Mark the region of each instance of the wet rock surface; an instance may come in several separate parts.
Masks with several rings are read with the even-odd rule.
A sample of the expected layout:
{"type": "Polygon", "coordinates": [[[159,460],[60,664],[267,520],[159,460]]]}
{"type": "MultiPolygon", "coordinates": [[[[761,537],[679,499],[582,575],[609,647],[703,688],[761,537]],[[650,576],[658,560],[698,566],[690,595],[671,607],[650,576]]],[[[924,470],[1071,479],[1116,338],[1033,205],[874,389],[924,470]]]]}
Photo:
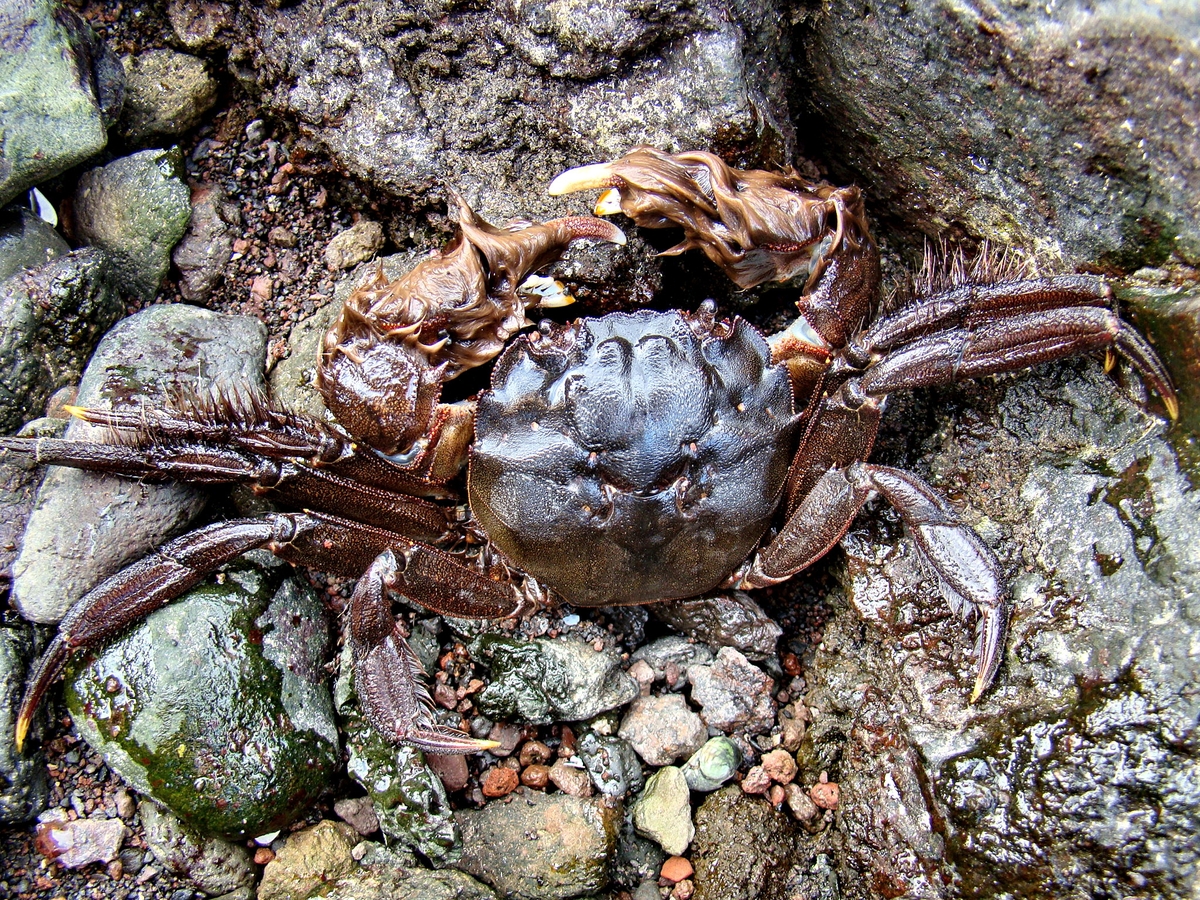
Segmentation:
{"type": "Polygon", "coordinates": [[[67,702],[82,736],[130,783],[203,832],[231,835],[260,834],[288,823],[304,810],[326,787],[336,765],[338,742],[328,690],[320,683],[328,646],[322,611],[309,591],[284,578],[280,566],[264,569],[243,565],[232,568],[148,618],[101,651],[81,655],[67,678],[67,702]]]}
{"type": "Polygon", "coordinates": [[[0,211],[0,282],[4,281],[17,272],[40,265],[69,252],[70,247],[50,225],[30,210],[14,205],[0,211]]]}
{"type": "Polygon", "coordinates": [[[35,268],[21,270],[0,284],[0,407],[0,425],[6,433],[13,433],[24,423],[41,415],[45,401],[55,390],[77,380],[101,336],[117,321],[124,309],[112,282],[111,260],[100,250],[82,249],[51,260],[35,268]]]}
{"type": "Polygon", "coordinates": [[[751,595],[741,590],[704,597],[670,601],[655,604],[651,607],[656,617],[678,631],[715,647],[732,647],[751,659],[760,661],[773,655],[782,630],[761,608],[751,595]]]}
{"type": "MultiPolygon", "coordinates": [[[[22,550],[13,567],[13,602],[24,617],[40,623],[57,622],[78,598],[110,573],[145,554],[183,526],[203,507],[205,496],[196,488],[174,484],[154,485],[58,467],[45,475],[24,539],[22,550]]],[[[90,362],[76,400],[79,405],[106,408],[165,400],[183,379],[197,391],[239,384],[261,389],[266,330],[260,322],[244,317],[221,315],[183,305],[153,307],[127,319],[105,336],[90,362]]],[[[67,438],[104,434],[103,429],[76,420],[68,427],[67,438]]]]}
{"type": "Polygon", "coordinates": [[[186,230],[191,214],[190,193],[180,176],[179,151],[145,150],[82,174],[73,201],[76,237],[84,243],[105,249],[113,259],[114,277],[124,292],[144,301],[154,297],[170,264],[171,252],[186,230]]]}
{"type": "Polygon", "coordinates": [[[506,804],[492,804],[480,810],[464,810],[455,814],[463,833],[463,856],[457,867],[508,895],[534,900],[583,896],[604,890],[609,884],[611,855],[615,847],[621,807],[598,798],[584,799],[562,794],[549,795],[528,791],[506,804]]]}
{"type": "Polygon", "coordinates": [[[290,900],[323,894],[325,885],[347,875],[357,867],[352,852],[357,840],[354,831],[347,825],[326,820],[290,836],[273,859],[266,866],[257,894],[258,900],[290,900]]]}
{"type": "Polygon", "coordinates": [[[896,1],[873,5],[868,12],[848,1],[826,5],[813,22],[800,71],[809,107],[830,126],[824,136],[839,179],[869,185],[875,214],[901,216],[911,235],[935,236],[956,228],[997,243],[1051,251],[1073,264],[1103,262],[1129,271],[1176,256],[1195,264],[1200,253],[1200,231],[1191,213],[1200,185],[1200,151],[1192,128],[1200,66],[1194,43],[1200,30],[1195,8],[1186,3],[1167,4],[1066,2],[1049,7],[959,5],[948,0],[912,8],[896,1]]]}
{"type": "Polygon", "coordinates": [[[617,654],[577,641],[557,641],[541,639],[530,642],[522,642],[496,635],[484,635],[474,644],[473,655],[490,667],[492,680],[479,698],[480,707],[487,715],[497,718],[513,718],[536,724],[544,724],[554,721],[580,721],[622,706],[638,695],[638,685],[622,668],[617,654]]]}
{"type": "Polygon", "coordinates": [[[202,835],[193,830],[164,808],[149,800],[143,800],[138,806],[146,842],[156,859],[169,871],[186,877],[189,882],[209,896],[221,896],[253,884],[254,872],[250,854],[246,848],[220,838],[202,835]]]}
{"type": "Polygon", "coordinates": [[[200,184],[192,188],[191,197],[192,211],[187,230],[172,254],[172,261],[180,273],[180,294],[188,302],[201,302],[209,298],[217,286],[223,281],[241,221],[240,209],[220,186],[200,184]]]}
{"type": "Polygon", "coordinates": [[[117,57],[80,16],[50,0],[17,0],[0,10],[0,33],[6,37],[0,68],[0,82],[6,86],[0,101],[0,118],[5,122],[4,139],[0,147],[0,208],[6,205],[24,191],[67,170],[102,150],[107,144],[106,130],[121,109],[124,77],[117,57]]]}
{"type": "Polygon", "coordinates": [[[972,663],[961,655],[962,624],[934,600],[907,541],[859,531],[848,544],[847,585],[850,601],[873,632],[862,638],[855,617],[835,617],[809,674],[813,724],[799,755],[806,784],[826,768],[839,783],[838,830],[855,860],[838,874],[847,896],[870,896],[876,885],[932,896],[1042,895],[1097,896],[1119,881],[1135,885],[1145,896],[1186,897],[1196,870],[1196,703],[1192,689],[1200,662],[1195,654],[1196,500],[1159,421],[1140,412],[1090,361],[1076,361],[973,392],[973,403],[933,440],[927,460],[936,480],[954,486],[1014,571],[1014,614],[1005,667],[995,688],[977,708],[964,704],[972,663]],[[1062,859],[1071,859],[1069,883],[1064,882],[1062,859]],[[959,886],[952,893],[944,884],[949,873],[959,886]]]}
{"type": "Polygon", "coordinates": [[[217,83],[209,74],[205,62],[193,56],[169,50],[154,50],[123,60],[126,79],[126,95],[118,127],[124,138],[133,146],[143,146],[155,140],[183,134],[201,122],[216,101],[217,83]]]}
{"type": "Polygon", "coordinates": [[[34,635],[32,625],[20,622],[4,622],[0,627],[0,823],[11,824],[31,820],[45,808],[49,796],[44,757],[41,753],[21,753],[17,751],[12,736],[15,730],[16,711],[23,691],[27,672],[34,659],[34,635]]]}

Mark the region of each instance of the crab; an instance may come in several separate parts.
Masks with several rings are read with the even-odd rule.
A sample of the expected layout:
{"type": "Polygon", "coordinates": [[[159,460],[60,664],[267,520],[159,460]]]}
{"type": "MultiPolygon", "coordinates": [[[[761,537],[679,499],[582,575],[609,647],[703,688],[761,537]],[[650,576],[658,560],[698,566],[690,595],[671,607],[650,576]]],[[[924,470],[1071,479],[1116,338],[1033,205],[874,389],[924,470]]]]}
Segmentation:
{"type": "Polygon", "coordinates": [[[347,609],[356,683],[368,719],[384,736],[435,753],[465,753],[495,746],[437,722],[420,666],[390,608],[394,593],[448,616],[511,617],[563,600],[589,608],[690,597],[724,586],[757,588],[784,582],[837,546],[866,502],[877,495],[894,506],[952,607],[978,627],[973,702],[991,685],[1003,655],[1009,603],[1001,567],[991,550],[933,487],[911,473],[868,461],[890,393],[1006,372],[1090,350],[1125,356],[1174,418],[1178,407],[1168,374],[1152,348],[1112,310],[1112,292],[1101,278],[1079,275],[957,285],[879,316],[880,263],[857,188],[810,183],[794,172],[737,171],[709,152],[670,154],[642,147],[615,161],[566,171],[549,185],[554,195],[601,189],[596,214],[622,213],[640,228],[682,228],[683,240],[665,253],[700,250],[741,289],[775,281],[799,284],[798,318],[769,339],[741,318],[720,318],[711,300],[694,312],[637,311],[527,329],[526,308],[567,302],[562,285],[538,274],[577,239],[624,242],[622,231],[601,218],[574,217],[497,229],[457,198],[460,232],[453,242],[394,283],[379,275],[350,295],[319,351],[318,386],[334,422],[288,411],[258,396],[231,389],[158,407],[69,410],[121,437],[111,443],[4,437],[0,446],[51,463],[142,478],[246,485],[292,510],[214,522],[178,538],[98,585],[73,606],[33,671],[17,720],[17,746],[23,744],[34,710],[73,652],[105,641],[246,551],[263,548],[290,562],[358,578],[347,609]],[[471,401],[441,403],[444,382],[495,358],[490,388],[471,401]]]}

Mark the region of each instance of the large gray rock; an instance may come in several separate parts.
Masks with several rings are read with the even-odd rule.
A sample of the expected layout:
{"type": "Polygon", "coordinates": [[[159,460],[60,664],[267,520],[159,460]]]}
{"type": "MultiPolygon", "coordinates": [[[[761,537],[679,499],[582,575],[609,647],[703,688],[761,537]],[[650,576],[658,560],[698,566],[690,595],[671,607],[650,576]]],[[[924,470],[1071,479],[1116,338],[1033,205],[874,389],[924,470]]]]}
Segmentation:
{"type": "Polygon", "coordinates": [[[157,138],[182,134],[198,124],[216,101],[217,83],[209,74],[205,63],[196,57],[170,50],[152,50],[124,59],[127,92],[118,128],[133,146],[143,146],[157,138]]]}
{"type": "Polygon", "coordinates": [[[190,191],[180,176],[181,160],[178,150],[145,150],[84,173],[80,178],[73,202],[76,235],[82,242],[100,247],[109,252],[114,261],[114,275],[123,290],[140,300],[147,301],[153,299],[170,264],[172,250],[185,232],[191,215],[190,191]]]}
{"type": "Polygon", "coordinates": [[[84,249],[51,260],[35,268],[21,270],[0,284],[0,431],[11,434],[28,421],[41,415],[47,399],[56,390],[77,381],[100,337],[120,318],[125,308],[112,282],[111,261],[101,250],[84,249]]]}
{"type": "Polygon", "coordinates": [[[0,626],[0,824],[10,824],[34,819],[44,808],[50,796],[42,752],[18,751],[13,740],[17,708],[23,695],[27,672],[34,658],[34,635],[32,625],[18,623],[0,626]]]}
{"type": "Polygon", "coordinates": [[[323,681],[329,643],[322,607],[310,588],[284,576],[287,567],[276,564],[264,569],[241,562],[150,616],[104,648],[81,654],[67,674],[67,703],[80,734],[99,752],[109,766],[137,789],[168,808],[187,824],[206,834],[240,836],[261,834],[280,828],[302,815],[333,778],[340,758],[330,694],[323,681]]]}
{"type": "Polygon", "coordinates": [[[807,677],[813,722],[799,754],[802,783],[812,783],[823,769],[841,787],[836,828],[820,844],[841,861],[838,879],[846,897],[870,897],[882,883],[895,895],[956,896],[946,885],[961,884],[969,893],[995,895],[1008,884],[1079,899],[1103,894],[1115,883],[1135,885],[1140,896],[1191,898],[1200,870],[1200,765],[1197,760],[1200,611],[1194,590],[1200,576],[1200,504],[1159,422],[1128,401],[1091,360],[1078,360],[1038,371],[1019,380],[957,389],[964,413],[946,420],[925,448],[923,472],[941,487],[954,486],[957,506],[998,551],[1013,586],[1013,622],[998,682],[977,706],[967,703],[974,667],[969,628],[950,612],[904,537],[876,520],[850,537],[844,584],[851,606],[832,619],[807,677]]]}
{"type": "MultiPolygon", "coordinates": [[[[487,219],[501,222],[515,216],[541,218],[583,211],[587,200],[549,198],[545,187],[561,170],[650,143],[672,150],[711,148],[745,162],[785,162],[794,155],[795,138],[788,114],[784,16],[775,3],[730,5],[707,0],[662,4],[631,0],[518,3],[502,0],[471,6],[425,6],[393,2],[369,5],[313,0],[297,4],[247,9],[242,36],[228,38],[239,76],[252,81],[278,115],[295,117],[344,169],[416,207],[444,209],[446,184],[457,188],[487,219]]],[[[607,254],[589,281],[597,285],[620,283],[631,270],[648,268],[655,251],[636,238],[623,252],[607,254]]]]}
{"type": "Polygon", "coordinates": [[[65,240],[46,222],[30,210],[14,205],[0,211],[0,283],[18,271],[35,267],[68,253],[70,249],[65,240]]]}
{"type": "Polygon", "coordinates": [[[458,867],[508,896],[538,900],[552,900],[593,894],[606,888],[621,818],[619,805],[596,798],[585,799],[563,794],[545,794],[529,790],[510,803],[491,803],[479,810],[460,810],[455,816],[462,829],[464,852],[458,867]]]}
{"type": "Polygon", "coordinates": [[[144,838],[152,853],[167,870],[186,879],[210,896],[223,895],[253,883],[254,871],[249,851],[236,843],[197,833],[167,810],[150,800],[142,800],[138,806],[144,838]]]}
{"type": "Polygon", "coordinates": [[[952,0],[915,4],[893,0],[865,5],[837,0],[822,6],[804,40],[800,98],[808,104],[835,177],[864,185],[876,216],[900,216],[912,242],[953,231],[1063,257],[1071,265],[1100,263],[1129,271],[1176,256],[1194,265],[1200,260],[1200,146],[1195,137],[1200,112],[1200,10],[1188,0],[1161,3],[1138,0],[1072,0],[1051,4],[974,4],[952,0]]]}
{"type": "Polygon", "coordinates": [[[107,143],[106,129],[115,120],[122,103],[124,81],[120,62],[79,15],[53,0],[10,0],[0,7],[0,82],[0,123],[0,208],[6,205],[24,191],[67,170],[101,151],[107,143]]]}
{"type": "MultiPolygon", "coordinates": [[[[159,485],[56,467],[47,474],[25,532],[23,550],[13,566],[13,603],[26,618],[43,623],[57,622],[71,605],[104,577],[135,560],[187,525],[203,506],[204,496],[197,488],[172,484],[159,485]]],[[[101,342],[80,385],[77,404],[99,408],[163,401],[176,386],[188,385],[202,393],[214,387],[243,384],[262,391],[267,329],[254,318],[221,315],[185,305],[154,306],[121,322],[101,342]]],[[[67,438],[104,439],[104,429],[75,420],[68,429],[67,438]]]]}

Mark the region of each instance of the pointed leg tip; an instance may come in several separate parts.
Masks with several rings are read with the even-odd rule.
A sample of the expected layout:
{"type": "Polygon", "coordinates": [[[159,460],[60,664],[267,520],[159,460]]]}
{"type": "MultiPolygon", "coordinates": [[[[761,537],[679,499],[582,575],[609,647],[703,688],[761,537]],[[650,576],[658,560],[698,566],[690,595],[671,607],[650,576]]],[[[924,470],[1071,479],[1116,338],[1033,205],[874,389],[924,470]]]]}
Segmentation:
{"type": "Polygon", "coordinates": [[[614,187],[604,190],[598,198],[595,204],[593,212],[598,216],[614,215],[621,212],[621,195],[619,189],[614,187]]]}
{"type": "Polygon", "coordinates": [[[15,737],[14,741],[17,752],[22,753],[24,747],[31,719],[31,716],[22,712],[15,724],[15,737]]]}
{"type": "Polygon", "coordinates": [[[69,415],[76,418],[84,419],[86,411],[84,407],[64,404],[61,408],[69,415]]]}
{"type": "Polygon", "coordinates": [[[1172,393],[1163,395],[1163,401],[1169,416],[1172,422],[1178,421],[1179,417],[1179,405],[1177,396],[1172,393]]]}

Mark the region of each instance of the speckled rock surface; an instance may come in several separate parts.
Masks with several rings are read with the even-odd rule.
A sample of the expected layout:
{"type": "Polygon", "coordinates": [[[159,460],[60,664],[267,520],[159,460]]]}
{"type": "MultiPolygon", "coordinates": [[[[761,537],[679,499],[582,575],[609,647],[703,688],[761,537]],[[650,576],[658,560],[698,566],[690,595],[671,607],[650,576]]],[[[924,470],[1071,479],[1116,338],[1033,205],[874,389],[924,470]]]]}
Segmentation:
{"type": "Polygon", "coordinates": [[[146,150],[116,160],[82,175],[73,200],[76,238],[82,242],[105,249],[113,258],[115,279],[124,291],[143,301],[154,297],[170,264],[172,250],[186,230],[191,215],[190,192],[181,176],[178,150],[146,150]]]}
{"type": "Polygon", "coordinates": [[[216,101],[217,83],[208,73],[206,64],[199,58],[171,50],[152,50],[122,60],[126,76],[126,97],[118,127],[125,139],[133,146],[145,146],[153,141],[185,133],[200,122],[216,101]]]}
{"type": "MultiPolygon", "coordinates": [[[[25,618],[44,623],[57,622],[71,605],[104,577],[141,556],[186,525],[203,506],[204,496],[196,487],[149,484],[56,467],[44,479],[25,534],[23,550],[13,566],[14,603],[25,618]]],[[[77,404],[107,408],[150,400],[162,401],[182,374],[200,378],[201,391],[219,384],[243,383],[261,389],[266,330],[259,321],[245,317],[220,315],[186,305],[165,305],[150,308],[121,322],[100,342],[80,386],[77,404]]],[[[76,420],[68,429],[67,437],[103,434],[103,430],[76,420]]]]}
{"type": "Polygon", "coordinates": [[[509,803],[493,803],[479,810],[463,810],[455,814],[463,833],[464,855],[457,867],[493,886],[504,895],[537,900],[583,896],[604,890],[609,883],[611,855],[616,845],[620,816],[620,806],[598,798],[584,799],[562,794],[547,795],[527,790],[509,803]]]}
{"type": "Polygon", "coordinates": [[[823,897],[815,880],[807,878],[797,869],[801,853],[796,822],[763,800],[743,793],[737,786],[730,786],[710,795],[697,810],[695,816],[696,833],[689,856],[694,867],[695,899],[700,900],[725,900],[729,898],[755,898],[759,900],[781,900],[794,896],[823,897]]]}
{"type": "Polygon", "coordinates": [[[866,185],[875,215],[901,217],[915,239],[957,230],[995,242],[1060,254],[1071,264],[1102,262],[1127,271],[1163,262],[1171,253],[1194,264],[1200,259],[1200,226],[1193,215],[1200,186],[1200,147],[1194,138],[1198,106],[1200,15],[1188,0],[1161,3],[1069,1],[1052,5],[882,2],[867,7],[839,0],[823,6],[803,39],[806,54],[799,73],[805,88],[801,98],[824,126],[825,153],[838,179],[866,185]]]}
{"type": "Polygon", "coordinates": [[[17,273],[0,285],[0,432],[13,433],[24,423],[41,415],[47,398],[57,389],[77,380],[101,336],[123,314],[123,305],[113,285],[111,261],[102,251],[85,248],[17,273]]]}
{"type": "Polygon", "coordinates": [[[574,640],[539,640],[524,642],[494,634],[482,635],[473,646],[473,655],[491,669],[492,680],[479,698],[480,709],[493,718],[513,718],[537,724],[559,721],[579,721],[624,705],[638,695],[637,683],[622,669],[618,654],[574,640]]]}
{"type": "Polygon", "coordinates": [[[303,812],[328,784],[338,762],[338,742],[330,695],[321,680],[328,650],[328,637],[320,605],[309,589],[284,576],[283,566],[261,569],[242,563],[153,614],[102,650],[79,656],[67,677],[67,704],[81,734],[123,778],[205,834],[255,835],[279,828],[303,812]]]}
{"type": "Polygon", "coordinates": [[[352,873],[358,867],[352,855],[352,850],[357,841],[356,833],[347,825],[324,820],[289,837],[277,854],[266,866],[257,893],[258,900],[299,900],[324,894],[328,884],[352,873]]]}
{"type": "Polygon", "coordinates": [[[0,624],[0,823],[9,824],[31,820],[43,809],[48,798],[48,789],[44,759],[40,752],[18,752],[12,738],[17,709],[24,687],[27,670],[33,659],[34,639],[33,628],[26,623],[0,624]]]}
{"type": "Polygon", "coordinates": [[[965,409],[929,440],[927,463],[934,482],[954,491],[981,533],[998,548],[1014,587],[1014,613],[1005,661],[996,685],[977,706],[966,703],[974,663],[965,652],[964,627],[933,594],[909,543],[887,524],[855,532],[849,542],[845,586],[857,615],[835,615],[807,677],[813,722],[800,750],[801,780],[810,785],[823,769],[841,786],[837,828],[816,842],[848,853],[838,875],[845,897],[869,897],[876,889],[933,896],[991,897],[1010,889],[1024,895],[1097,896],[1116,883],[1135,884],[1143,896],[1189,898],[1200,860],[1195,742],[1200,712],[1193,687],[1200,674],[1195,586],[1200,568],[1200,508],[1159,421],[1142,413],[1088,360],[1043,369],[1021,379],[972,388],[965,409]],[[1072,860],[1066,883],[1061,860],[1072,860]]]}
{"type": "Polygon", "coordinates": [[[122,107],[123,75],[118,59],[78,14],[51,0],[10,0],[0,10],[0,35],[4,35],[4,52],[0,56],[0,83],[6,86],[0,97],[0,118],[4,123],[4,136],[0,148],[0,208],[25,190],[67,170],[102,150],[107,142],[106,130],[122,107]]]}
{"type": "Polygon", "coordinates": [[[171,813],[150,800],[143,800],[138,806],[146,842],[157,860],[169,871],[184,876],[201,891],[210,896],[220,896],[252,885],[255,874],[250,853],[245,847],[233,842],[196,833],[171,813]]]}

